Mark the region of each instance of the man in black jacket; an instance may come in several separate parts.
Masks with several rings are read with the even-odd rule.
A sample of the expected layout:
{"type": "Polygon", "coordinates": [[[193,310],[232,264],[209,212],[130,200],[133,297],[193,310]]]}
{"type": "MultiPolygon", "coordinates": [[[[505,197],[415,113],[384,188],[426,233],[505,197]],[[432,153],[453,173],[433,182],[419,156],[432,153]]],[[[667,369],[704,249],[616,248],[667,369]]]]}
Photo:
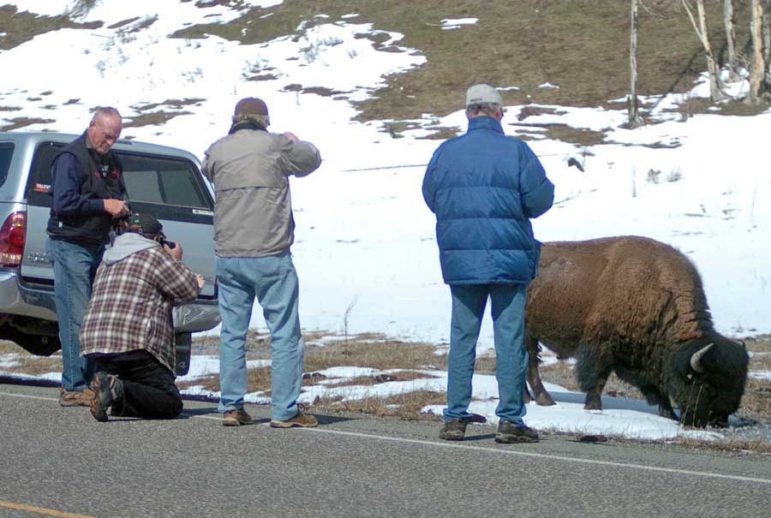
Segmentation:
{"type": "Polygon", "coordinates": [[[90,297],[93,280],[107,242],[113,219],[126,215],[128,210],[124,201],[125,191],[121,164],[111,149],[119,137],[122,129],[122,119],[117,110],[110,107],[96,109],[87,131],[66,147],[55,157],[52,167],[52,205],[47,230],[48,234],[47,251],[53,262],[55,283],[55,298],[63,360],[62,383],[59,401],[61,406],[88,406],[92,396],[89,386],[94,370],[93,362],[80,356],[79,333],[90,297]]]}

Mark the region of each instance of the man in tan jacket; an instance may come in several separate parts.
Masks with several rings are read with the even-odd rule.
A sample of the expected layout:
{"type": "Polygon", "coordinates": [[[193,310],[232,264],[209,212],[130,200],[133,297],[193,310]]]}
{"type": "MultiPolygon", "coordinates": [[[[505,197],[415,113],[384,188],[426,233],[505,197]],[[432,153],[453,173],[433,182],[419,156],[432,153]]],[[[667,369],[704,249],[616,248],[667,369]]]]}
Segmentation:
{"type": "Polygon", "coordinates": [[[250,423],[251,419],[243,408],[247,384],[245,342],[255,296],[260,304],[271,335],[271,426],[281,428],[317,426],[316,418],[305,413],[298,402],[304,363],[304,350],[298,312],[298,279],[289,250],[294,238],[294,225],[288,176],[306,176],[321,165],[320,153],[313,144],[301,141],[292,133],[274,134],[267,131],[270,122],[267,105],[259,98],[244,98],[236,104],[229,134],[212,144],[206,152],[202,171],[215,185],[215,243],[217,280],[219,287],[219,305],[222,322],[220,356],[220,375],[221,395],[219,410],[224,413],[223,425],[234,426],[250,423]]]}

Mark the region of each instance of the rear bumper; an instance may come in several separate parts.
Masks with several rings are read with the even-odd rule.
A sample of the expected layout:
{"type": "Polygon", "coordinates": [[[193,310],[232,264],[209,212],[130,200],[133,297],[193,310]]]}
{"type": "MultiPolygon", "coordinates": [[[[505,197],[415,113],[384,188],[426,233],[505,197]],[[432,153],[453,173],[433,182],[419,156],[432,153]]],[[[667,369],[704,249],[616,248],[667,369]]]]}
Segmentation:
{"type": "Polygon", "coordinates": [[[21,316],[56,322],[57,321],[54,299],[52,290],[39,289],[26,286],[19,282],[18,273],[6,271],[0,273],[0,314],[11,316],[21,316]]]}
{"type": "MultiPolygon", "coordinates": [[[[10,271],[0,272],[0,314],[12,320],[14,316],[18,316],[55,322],[57,321],[53,289],[46,286],[34,286],[22,283],[19,278],[18,273],[10,271]]],[[[204,299],[182,305],[173,309],[173,316],[175,333],[190,332],[199,332],[209,330],[219,325],[220,319],[217,301],[204,299]]]]}
{"type": "Polygon", "coordinates": [[[173,317],[175,333],[186,332],[198,332],[210,330],[220,324],[220,318],[217,300],[198,300],[195,302],[186,304],[173,308],[173,317]]]}

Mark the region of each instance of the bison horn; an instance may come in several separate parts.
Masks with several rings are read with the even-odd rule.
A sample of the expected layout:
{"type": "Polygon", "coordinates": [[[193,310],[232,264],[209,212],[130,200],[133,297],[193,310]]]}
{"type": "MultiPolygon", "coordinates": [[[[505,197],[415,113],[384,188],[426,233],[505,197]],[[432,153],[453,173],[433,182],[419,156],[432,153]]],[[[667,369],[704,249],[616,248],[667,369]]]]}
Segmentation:
{"type": "Polygon", "coordinates": [[[700,373],[704,373],[704,369],[701,364],[701,360],[704,355],[714,346],[714,343],[710,343],[704,347],[696,352],[691,356],[690,363],[691,367],[695,372],[700,373]]]}

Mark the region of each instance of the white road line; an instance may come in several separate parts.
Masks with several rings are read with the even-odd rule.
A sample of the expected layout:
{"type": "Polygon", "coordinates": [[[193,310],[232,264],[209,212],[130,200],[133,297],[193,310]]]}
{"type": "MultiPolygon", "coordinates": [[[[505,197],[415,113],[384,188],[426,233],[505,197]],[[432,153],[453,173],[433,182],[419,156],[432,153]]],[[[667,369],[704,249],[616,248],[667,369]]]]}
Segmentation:
{"type": "MultiPolygon", "coordinates": [[[[300,431],[315,433],[321,433],[393,442],[421,445],[442,448],[456,449],[522,457],[578,463],[667,473],[758,483],[771,485],[771,479],[767,479],[698,471],[607,461],[580,458],[496,448],[475,446],[462,443],[439,442],[416,439],[411,439],[337,430],[321,427],[323,428],[299,428],[300,431]]],[[[57,398],[42,397],[11,393],[0,392],[0,395],[23,398],[43,400],[58,401],[57,398]]],[[[221,416],[204,416],[188,414],[191,418],[221,421],[221,416]]],[[[262,425],[267,427],[268,423],[262,425]]]]}
{"type": "Polygon", "coordinates": [[[13,397],[19,398],[30,399],[50,401],[57,401],[58,403],[58,398],[45,397],[22,394],[0,392],[0,395],[8,396],[13,397]]]}
{"type": "Polygon", "coordinates": [[[445,448],[450,448],[516,456],[570,462],[643,470],[704,477],[771,484],[771,479],[767,479],[698,471],[642,465],[638,464],[614,462],[548,454],[518,451],[506,449],[475,446],[461,443],[439,442],[415,439],[410,439],[328,429],[324,428],[303,428],[299,430],[310,432],[333,434],[395,442],[424,445],[445,448]]]}

